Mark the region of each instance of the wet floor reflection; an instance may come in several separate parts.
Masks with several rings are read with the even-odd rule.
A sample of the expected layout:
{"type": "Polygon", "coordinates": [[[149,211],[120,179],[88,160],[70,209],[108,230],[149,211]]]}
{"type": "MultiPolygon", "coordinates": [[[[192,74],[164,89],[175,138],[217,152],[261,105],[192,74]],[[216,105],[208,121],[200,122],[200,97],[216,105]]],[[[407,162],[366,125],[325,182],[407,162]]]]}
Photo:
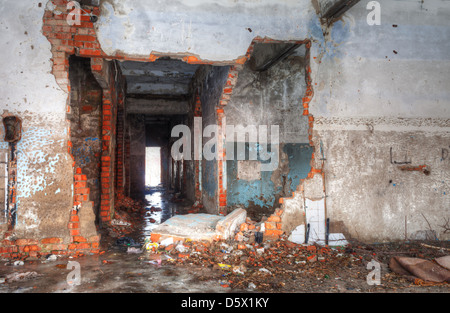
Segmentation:
{"type": "Polygon", "coordinates": [[[181,205],[170,201],[172,194],[166,192],[164,188],[160,187],[153,187],[150,191],[145,198],[149,204],[146,208],[146,211],[144,215],[144,221],[142,229],[141,239],[144,241],[151,236],[151,234],[154,228],[176,214],[177,208],[181,205]]]}

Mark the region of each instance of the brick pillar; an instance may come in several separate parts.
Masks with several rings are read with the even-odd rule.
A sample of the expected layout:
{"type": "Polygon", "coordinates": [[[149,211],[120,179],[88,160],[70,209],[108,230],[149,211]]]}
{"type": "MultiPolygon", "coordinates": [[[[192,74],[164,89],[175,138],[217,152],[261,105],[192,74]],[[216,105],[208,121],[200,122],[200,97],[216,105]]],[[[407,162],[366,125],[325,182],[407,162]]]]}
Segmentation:
{"type": "Polygon", "coordinates": [[[218,143],[218,184],[219,188],[218,192],[219,196],[219,214],[226,215],[227,213],[227,191],[226,168],[226,119],[224,109],[231,97],[233,89],[236,84],[238,75],[238,70],[235,66],[231,66],[228,75],[227,80],[220,99],[219,104],[216,109],[217,117],[217,125],[219,126],[218,143]]]}
{"type": "Polygon", "coordinates": [[[111,216],[113,212],[113,196],[112,194],[114,185],[113,182],[113,160],[111,156],[111,145],[113,130],[113,118],[112,103],[109,91],[104,90],[103,99],[103,110],[102,115],[103,119],[102,126],[102,146],[101,169],[101,195],[100,216],[101,222],[108,222],[111,220],[111,216]]]}
{"type": "Polygon", "coordinates": [[[116,182],[116,194],[117,200],[124,196],[124,186],[125,181],[124,176],[124,161],[125,157],[124,155],[125,151],[124,124],[124,111],[122,107],[118,108],[117,118],[116,141],[116,172],[115,176],[116,182]]]}
{"type": "Polygon", "coordinates": [[[124,150],[125,148],[124,155],[124,165],[125,175],[124,177],[125,181],[124,194],[127,196],[131,195],[130,194],[130,183],[131,185],[130,178],[130,138],[129,134],[125,134],[124,143],[124,150]]]}
{"type": "MultiPolygon", "coordinates": [[[[195,192],[195,200],[201,202],[202,197],[201,190],[200,182],[201,168],[200,170],[201,164],[201,160],[195,160],[195,157],[194,159],[194,170],[195,192]]],[[[201,118],[202,116],[202,106],[200,98],[198,94],[198,92],[195,99],[194,110],[194,118],[201,118]]],[[[198,151],[200,157],[202,155],[202,151],[198,151]]],[[[197,148],[202,150],[202,147],[197,148]]]]}
{"type": "Polygon", "coordinates": [[[226,215],[227,213],[226,206],[227,208],[227,199],[226,192],[227,188],[226,183],[226,160],[225,137],[225,129],[226,125],[225,120],[225,114],[223,108],[217,108],[217,123],[219,130],[217,146],[218,152],[218,182],[219,210],[219,214],[226,215]]]}

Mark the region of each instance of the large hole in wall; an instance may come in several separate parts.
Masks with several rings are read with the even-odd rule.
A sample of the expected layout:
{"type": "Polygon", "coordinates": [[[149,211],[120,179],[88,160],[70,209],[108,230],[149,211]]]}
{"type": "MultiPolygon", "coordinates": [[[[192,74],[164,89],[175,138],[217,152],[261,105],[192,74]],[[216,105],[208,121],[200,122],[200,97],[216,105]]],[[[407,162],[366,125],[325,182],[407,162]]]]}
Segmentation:
{"type": "Polygon", "coordinates": [[[225,109],[225,113],[228,125],[247,127],[252,124],[257,130],[261,126],[267,126],[268,135],[271,131],[270,126],[279,126],[279,146],[270,144],[270,134],[268,137],[268,151],[278,150],[278,164],[270,170],[260,170],[264,165],[275,160],[265,160],[258,155],[257,159],[249,160],[249,155],[253,152],[260,150],[259,140],[252,139],[248,134],[240,139],[236,137],[233,144],[227,137],[227,156],[230,150],[234,149],[236,156],[233,160],[227,159],[227,204],[232,207],[239,206],[246,208],[248,214],[256,219],[260,219],[264,215],[270,215],[279,204],[279,199],[283,197],[292,197],[292,193],[296,191],[302,179],[306,178],[311,168],[310,163],[313,150],[309,143],[309,125],[308,116],[303,115],[303,105],[302,100],[307,89],[306,74],[306,46],[292,43],[257,43],[254,47],[252,56],[240,72],[232,95],[225,109]],[[245,161],[237,152],[239,147],[243,149],[245,156],[245,161]]]}
{"type": "MultiPolygon", "coordinates": [[[[142,62],[126,61],[119,63],[122,73],[127,80],[126,109],[126,127],[130,140],[129,158],[130,162],[130,196],[134,198],[143,198],[146,192],[145,187],[147,183],[145,177],[145,152],[147,147],[160,147],[161,161],[161,183],[166,189],[182,195],[193,202],[201,198],[200,193],[200,180],[202,160],[195,162],[193,158],[194,146],[190,146],[192,157],[180,160],[172,158],[172,147],[179,137],[172,137],[172,131],[176,125],[185,125],[194,135],[194,115],[201,118],[202,104],[198,97],[198,89],[208,77],[213,81],[208,86],[214,86],[214,90],[210,92],[205,89],[203,97],[203,110],[209,113],[200,125],[200,133],[207,124],[217,124],[215,109],[221,95],[228,72],[228,66],[215,66],[191,64],[167,57],[162,57],[153,62],[142,62]],[[223,69],[220,74],[216,74],[217,69],[223,69]],[[215,80],[214,74],[221,78],[215,80]]],[[[212,178],[204,181],[213,181],[216,173],[210,172],[205,175],[212,178]]]]}
{"type": "MultiPolygon", "coordinates": [[[[309,143],[309,125],[308,116],[303,114],[302,100],[307,89],[306,72],[305,45],[293,43],[255,43],[250,60],[238,72],[238,77],[227,103],[223,108],[227,125],[260,127],[267,125],[270,142],[271,126],[279,126],[279,144],[272,146],[269,142],[268,151],[278,151],[277,160],[249,159],[250,152],[260,149],[257,141],[251,139],[248,134],[240,139],[236,137],[234,144],[226,143],[227,159],[223,175],[227,177],[223,181],[229,210],[237,206],[244,207],[252,217],[259,219],[264,215],[270,215],[279,204],[279,198],[290,197],[310,171],[310,163],[313,150],[309,143]],[[245,152],[245,158],[240,158],[236,152],[233,160],[227,156],[231,147],[237,151],[239,145],[245,152]],[[278,162],[272,170],[260,170],[267,162],[278,162]]],[[[194,117],[201,117],[200,131],[204,130],[206,126],[218,123],[217,109],[224,89],[228,87],[229,66],[194,65],[166,57],[150,63],[126,61],[119,63],[127,82],[126,108],[128,133],[130,137],[130,189],[132,197],[143,198],[145,194],[145,156],[146,147],[161,147],[161,181],[166,188],[182,194],[193,201],[199,198],[212,214],[218,205],[219,175],[220,165],[215,161],[174,160],[171,156],[171,147],[178,138],[170,137],[173,126],[184,124],[194,133],[194,117]],[[195,106],[199,104],[201,113],[196,115],[195,106]],[[201,190],[201,197],[196,196],[196,188],[201,190]]],[[[202,148],[209,138],[203,138],[202,148]]],[[[191,150],[199,148],[192,145],[191,150]]]]}
{"type": "MultiPolygon", "coordinates": [[[[245,208],[252,219],[261,220],[263,216],[271,215],[280,204],[280,198],[290,197],[311,170],[312,148],[309,143],[309,116],[304,114],[303,102],[308,85],[306,80],[307,50],[303,45],[292,43],[255,43],[249,62],[239,67],[190,64],[177,59],[162,57],[153,62],[122,61],[116,63],[126,81],[126,88],[123,107],[118,108],[123,126],[116,122],[120,135],[116,140],[118,148],[123,143],[123,170],[116,159],[115,174],[124,173],[125,194],[135,199],[144,199],[161,184],[163,188],[194,203],[200,202],[207,213],[229,213],[236,207],[245,208]],[[241,127],[240,136],[233,138],[225,136],[220,139],[225,146],[225,162],[205,159],[204,150],[208,138],[204,132],[208,126],[226,122],[227,126],[241,127]],[[183,124],[191,135],[189,156],[174,160],[172,149],[179,137],[180,133],[173,134],[174,127],[183,124]],[[268,152],[277,152],[276,159],[263,159],[259,153],[261,149],[260,137],[254,138],[247,133],[253,126],[261,136],[261,127],[267,127],[268,152]],[[203,140],[197,148],[194,138],[196,129],[203,140]],[[272,142],[273,126],[278,127],[277,142],[272,142]],[[160,157],[152,160],[149,151],[156,148],[160,157]],[[235,152],[233,159],[230,151],[244,150],[244,157],[235,152]],[[200,160],[194,160],[194,153],[200,149],[200,160]],[[253,151],[258,151],[256,158],[249,159],[253,151]],[[269,171],[265,165],[273,162],[274,166],[269,171]],[[153,181],[153,176],[159,176],[159,180],[153,181]],[[157,174],[151,174],[157,167],[157,174]]],[[[100,176],[102,153],[102,88],[92,73],[90,59],[71,56],[69,74],[71,87],[69,120],[71,129],[70,138],[75,165],[86,176],[89,200],[96,204],[96,217],[99,213],[100,195],[100,176]]],[[[213,151],[220,153],[221,149],[217,145],[213,151]]]]}

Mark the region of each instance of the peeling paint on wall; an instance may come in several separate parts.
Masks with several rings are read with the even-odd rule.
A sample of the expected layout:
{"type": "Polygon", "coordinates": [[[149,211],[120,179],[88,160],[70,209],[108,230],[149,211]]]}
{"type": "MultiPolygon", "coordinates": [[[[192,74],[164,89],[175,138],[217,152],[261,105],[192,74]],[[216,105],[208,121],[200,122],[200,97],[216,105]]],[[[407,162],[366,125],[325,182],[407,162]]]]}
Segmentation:
{"type": "Polygon", "coordinates": [[[50,182],[45,178],[50,174],[55,174],[56,167],[63,158],[67,160],[67,155],[59,153],[55,154],[52,153],[54,145],[64,146],[65,142],[64,138],[58,139],[54,139],[56,134],[54,130],[32,126],[24,129],[22,140],[18,142],[17,147],[18,177],[17,175],[18,198],[27,198],[39,191],[43,191],[47,187],[50,182]]]}
{"type": "MultiPolygon", "coordinates": [[[[311,168],[310,164],[312,155],[312,148],[307,144],[282,144],[281,151],[284,156],[280,158],[280,163],[278,168],[273,171],[261,171],[261,179],[248,180],[238,177],[238,160],[227,160],[227,203],[231,206],[243,206],[250,211],[256,211],[260,214],[266,213],[270,214],[278,204],[279,197],[291,196],[293,192],[297,190],[301,180],[306,178],[311,168]]],[[[247,155],[252,144],[246,144],[247,155]]],[[[264,161],[259,159],[253,162],[269,163],[270,161],[264,161]]],[[[251,171],[251,168],[246,169],[251,171]]]]}

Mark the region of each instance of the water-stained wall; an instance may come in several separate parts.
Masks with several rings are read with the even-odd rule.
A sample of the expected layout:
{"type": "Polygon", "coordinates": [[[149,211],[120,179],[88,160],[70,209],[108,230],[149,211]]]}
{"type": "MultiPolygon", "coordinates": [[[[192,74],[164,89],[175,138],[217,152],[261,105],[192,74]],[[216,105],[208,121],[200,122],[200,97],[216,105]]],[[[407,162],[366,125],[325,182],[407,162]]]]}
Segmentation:
{"type": "MultiPolygon", "coordinates": [[[[254,70],[256,63],[270,63],[271,59],[276,59],[289,44],[260,44],[254,54],[260,53],[250,60],[265,57],[266,59],[259,62],[248,62],[238,74],[238,78],[231,97],[225,108],[227,127],[234,127],[235,131],[234,140],[239,142],[227,144],[227,203],[231,206],[241,205],[253,214],[260,216],[264,213],[270,215],[279,204],[279,198],[284,197],[290,197],[297,188],[301,179],[306,178],[310,170],[310,164],[313,150],[308,142],[308,117],[303,115],[302,99],[306,91],[305,70],[305,46],[298,47],[292,54],[265,70],[254,70]],[[251,160],[251,153],[262,150],[258,143],[260,138],[243,137],[239,138],[241,128],[249,131],[254,128],[260,136],[267,138],[269,151],[278,151],[278,157],[267,160],[263,160],[258,152],[258,160],[251,160]],[[279,145],[274,145],[271,141],[274,130],[271,126],[278,126],[279,145]],[[238,147],[241,143],[245,145],[245,156],[238,153],[238,147]],[[276,164],[268,170],[264,170],[262,166],[271,162],[276,164]],[[259,126],[267,126],[267,136],[260,132],[259,126]]],[[[231,142],[232,138],[227,137],[227,141],[231,142]]]]}
{"type": "Polygon", "coordinates": [[[425,1],[419,2],[382,0],[380,4],[380,25],[369,25],[368,16],[378,13],[363,0],[347,12],[342,19],[326,30],[324,39],[312,46],[311,70],[314,78],[314,96],[310,104],[310,110],[314,117],[314,143],[316,152],[315,167],[324,170],[324,185],[326,192],[326,212],[333,230],[362,241],[382,241],[418,239],[449,239],[449,233],[444,226],[450,218],[449,212],[450,202],[449,192],[450,165],[446,152],[449,147],[450,119],[450,93],[448,88],[450,61],[448,36],[450,29],[450,8],[447,1],[425,1]]]}

